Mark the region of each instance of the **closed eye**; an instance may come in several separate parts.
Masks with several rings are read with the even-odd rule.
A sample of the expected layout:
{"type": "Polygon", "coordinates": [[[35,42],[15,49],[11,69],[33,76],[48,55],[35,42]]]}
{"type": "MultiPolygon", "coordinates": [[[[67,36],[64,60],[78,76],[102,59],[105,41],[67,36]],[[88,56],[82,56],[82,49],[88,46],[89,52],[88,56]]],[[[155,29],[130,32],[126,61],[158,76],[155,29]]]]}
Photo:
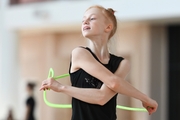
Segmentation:
{"type": "MultiPolygon", "coordinates": [[[[96,20],[96,18],[92,17],[94,18],[89,18],[88,21],[96,20]]],[[[82,24],[83,23],[87,20],[82,20],[82,24]]]]}
{"type": "Polygon", "coordinates": [[[90,18],[90,20],[95,20],[97,18],[90,18]]]}

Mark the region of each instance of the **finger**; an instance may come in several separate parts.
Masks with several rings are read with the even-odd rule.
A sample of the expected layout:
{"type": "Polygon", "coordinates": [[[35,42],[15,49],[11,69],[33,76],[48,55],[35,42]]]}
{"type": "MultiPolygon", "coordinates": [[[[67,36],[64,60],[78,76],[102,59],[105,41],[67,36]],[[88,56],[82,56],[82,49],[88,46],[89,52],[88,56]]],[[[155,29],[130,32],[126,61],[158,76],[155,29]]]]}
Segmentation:
{"type": "Polygon", "coordinates": [[[40,91],[43,90],[45,91],[47,88],[41,88],[40,91]]]}
{"type": "Polygon", "coordinates": [[[151,115],[154,111],[155,113],[155,109],[152,107],[147,108],[149,109],[149,114],[151,115]]]}
{"type": "Polygon", "coordinates": [[[49,88],[48,85],[45,85],[41,87],[40,90],[45,90],[49,88]]]}
{"type": "Polygon", "coordinates": [[[46,81],[45,79],[43,82],[42,80],[42,85],[47,85],[48,83],[47,79],[46,81]]]}
{"type": "Polygon", "coordinates": [[[150,106],[147,106],[146,108],[149,114],[150,116],[151,114],[150,106]]]}
{"type": "Polygon", "coordinates": [[[38,90],[42,91],[40,90],[45,90],[44,87],[42,87],[38,90]]]}
{"type": "Polygon", "coordinates": [[[38,89],[41,91],[42,90],[42,86],[38,89]]]}

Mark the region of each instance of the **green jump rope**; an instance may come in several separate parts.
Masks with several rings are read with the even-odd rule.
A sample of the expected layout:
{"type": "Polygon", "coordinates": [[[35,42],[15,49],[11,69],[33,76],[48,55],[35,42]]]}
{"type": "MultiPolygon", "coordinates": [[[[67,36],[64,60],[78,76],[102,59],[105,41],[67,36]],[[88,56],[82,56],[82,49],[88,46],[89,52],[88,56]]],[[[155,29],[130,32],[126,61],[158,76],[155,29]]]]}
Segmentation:
{"type": "MultiPolygon", "coordinates": [[[[55,108],[71,108],[72,107],[71,104],[55,104],[48,101],[47,98],[46,90],[45,90],[43,95],[44,101],[45,102],[47,106],[55,108]]],[[[136,108],[124,106],[118,105],[116,107],[119,109],[133,111],[146,112],[148,111],[144,108],[136,108]]],[[[51,68],[50,68],[48,76],[48,78],[52,78],[51,77],[55,79],[55,80],[69,76],[69,74],[65,74],[58,76],[54,77],[54,70],[51,68]]]]}

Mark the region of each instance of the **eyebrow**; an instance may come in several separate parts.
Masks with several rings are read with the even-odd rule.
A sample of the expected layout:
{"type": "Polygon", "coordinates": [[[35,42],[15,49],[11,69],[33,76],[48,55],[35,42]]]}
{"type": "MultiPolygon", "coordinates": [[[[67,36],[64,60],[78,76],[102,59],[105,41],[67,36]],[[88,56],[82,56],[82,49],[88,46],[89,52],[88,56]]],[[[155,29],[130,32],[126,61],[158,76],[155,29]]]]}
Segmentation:
{"type": "MultiPolygon", "coordinates": [[[[97,15],[93,13],[88,16],[97,15]]],[[[86,18],[86,16],[83,16],[83,18],[86,18]]]]}

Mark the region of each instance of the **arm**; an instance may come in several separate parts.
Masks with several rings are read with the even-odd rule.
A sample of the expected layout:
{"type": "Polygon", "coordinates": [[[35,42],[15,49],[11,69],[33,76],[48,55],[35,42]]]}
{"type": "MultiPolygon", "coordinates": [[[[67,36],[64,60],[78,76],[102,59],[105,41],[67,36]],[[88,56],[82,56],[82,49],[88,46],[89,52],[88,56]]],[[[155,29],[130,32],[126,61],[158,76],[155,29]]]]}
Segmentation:
{"type": "MultiPolygon", "coordinates": [[[[85,70],[88,73],[102,81],[105,85],[114,91],[121,94],[125,95],[141,100],[143,105],[149,112],[149,114],[151,114],[156,111],[158,104],[153,100],[135,88],[130,84],[126,81],[125,81],[121,75],[118,76],[118,75],[112,73],[104,67],[104,66],[94,59],[94,58],[87,50],[80,48],[75,48],[72,53],[73,57],[72,56],[72,61],[76,61],[74,66],[75,70],[81,68],[85,70]]],[[[125,60],[120,63],[123,65],[119,65],[122,67],[120,68],[126,68],[127,65],[128,67],[128,62],[125,60]]],[[[122,71],[126,71],[123,69],[122,69],[122,71]]],[[[120,74],[123,72],[119,72],[120,74]]]]}
{"type": "Polygon", "coordinates": [[[149,113],[155,112],[157,108],[157,103],[151,99],[149,98],[144,94],[140,92],[129,84],[128,82],[124,81],[124,76],[126,76],[128,72],[128,68],[129,64],[128,64],[127,60],[123,60],[120,65],[116,73],[117,74],[113,74],[98,62],[95,60],[89,52],[85,50],[80,48],[76,48],[72,53],[72,58],[74,69],[75,71],[81,68],[93,76],[101,80],[105,83],[100,90],[96,89],[85,89],[72,87],[68,86],[64,86],[59,83],[54,81],[55,80],[50,79],[46,81],[43,81],[42,86],[39,90],[50,88],[58,92],[63,92],[73,97],[75,97],[81,100],[92,103],[99,104],[103,104],[111,98],[116,94],[116,92],[133,97],[138,99],[142,101],[143,102],[143,106],[146,108],[149,106],[153,107],[153,110],[149,110],[149,113]],[[80,94],[75,94],[78,90],[80,94]],[[111,88],[114,92],[110,91],[111,88]],[[98,103],[98,101],[102,102],[98,103]],[[106,97],[103,96],[108,96],[106,97]]]}
{"type": "MultiPolygon", "coordinates": [[[[89,103],[103,105],[107,103],[116,93],[110,89],[104,84],[102,85],[100,89],[88,88],[79,88],[67,85],[63,85],[60,83],[56,81],[52,78],[49,79],[42,82],[42,88],[41,86],[40,90],[45,89],[45,87],[50,88],[55,91],[57,92],[61,92],[66,94],[70,96],[89,103]],[[45,86],[43,85],[45,81],[48,83],[50,83],[45,86]]],[[[115,73],[116,75],[121,76],[125,79],[125,78],[127,75],[129,68],[127,65],[124,69],[121,62],[116,72],[115,73]]]]}
{"type": "Polygon", "coordinates": [[[66,94],[72,97],[76,98],[80,100],[88,103],[95,104],[103,105],[109,101],[116,93],[110,89],[109,89],[104,83],[100,89],[90,88],[80,88],[67,85],[63,85],[57,81],[56,82],[53,78],[49,78],[49,79],[44,80],[42,83],[40,90],[50,89],[56,92],[61,92],[66,94]]]}
{"type": "Polygon", "coordinates": [[[104,84],[102,85],[100,89],[90,88],[80,88],[67,85],[63,85],[57,81],[52,78],[51,78],[44,80],[41,85],[40,90],[50,89],[56,92],[61,92],[66,94],[72,97],[76,98],[80,100],[88,103],[95,104],[103,105],[109,101],[116,93],[110,89],[104,84]]]}
{"type": "Polygon", "coordinates": [[[86,102],[93,104],[97,104],[102,105],[106,104],[116,93],[110,89],[109,89],[104,83],[100,89],[86,88],[80,88],[64,85],[62,87],[58,87],[62,90],[59,90],[64,93],[80,100],[86,102]]]}
{"type": "MultiPolygon", "coordinates": [[[[52,78],[45,80],[42,82],[42,86],[41,86],[40,90],[44,89],[49,88],[57,92],[62,92],[70,96],[89,103],[103,105],[107,103],[107,102],[117,93],[113,91],[104,84],[102,86],[100,89],[88,88],[79,88],[71,86],[66,85],[62,85],[62,84],[56,81],[52,78]]],[[[119,65],[117,71],[116,69],[115,75],[120,76],[121,76],[124,80],[127,75],[129,71],[129,65],[127,61],[128,60],[123,60],[119,65]],[[124,64],[126,65],[123,65],[124,64]]],[[[72,63],[73,63],[71,67],[73,72],[75,68],[76,61],[72,61],[72,63]]],[[[72,59],[74,56],[74,54],[72,54],[72,59]]]]}
{"type": "MultiPolygon", "coordinates": [[[[58,88],[60,88],[59,92],[60,91],[66,94],[81,100],[89,103],[104,105],[106,103],[117,93],[115,92],[110,89],[109,89],[104,83],[100,89],[95,89],[79,88],[65,85],[61,85],[63,86],[58,88]]],[[[127,60],[123,60],[119,65],[117,71],[116,69],[115,75],[120,76],[125,80],[126,77],[129,71],[129,62],[127,60]]],[[[73,65],[71,66],[72,70],[74,68],[73,65]]],[[[73,61],[72,63],[74,63],[73,61]]]]}
{"type": "MultiPolygon", "coordinates": [[[[103,82],[109,88],[117,93],[123,94],[128,96],[136,98],[143,101],[146,101],[147,97],[143,94],[133,87],[126,81],[125,82],[121,75],[117,75],[112,73],[102,65],[96,60],[94,58],[88,51],[82,48],[77,48],[73,50],[72,55],[72,65],[74,66],[73,70],[75,71],[81,68],[91,75],[97,78],[103,82]]],[[[120,66],[124,68],[127,68],[125,67],[129,65],[128,64],[127,60],[123,60],[120,66]]]]}

